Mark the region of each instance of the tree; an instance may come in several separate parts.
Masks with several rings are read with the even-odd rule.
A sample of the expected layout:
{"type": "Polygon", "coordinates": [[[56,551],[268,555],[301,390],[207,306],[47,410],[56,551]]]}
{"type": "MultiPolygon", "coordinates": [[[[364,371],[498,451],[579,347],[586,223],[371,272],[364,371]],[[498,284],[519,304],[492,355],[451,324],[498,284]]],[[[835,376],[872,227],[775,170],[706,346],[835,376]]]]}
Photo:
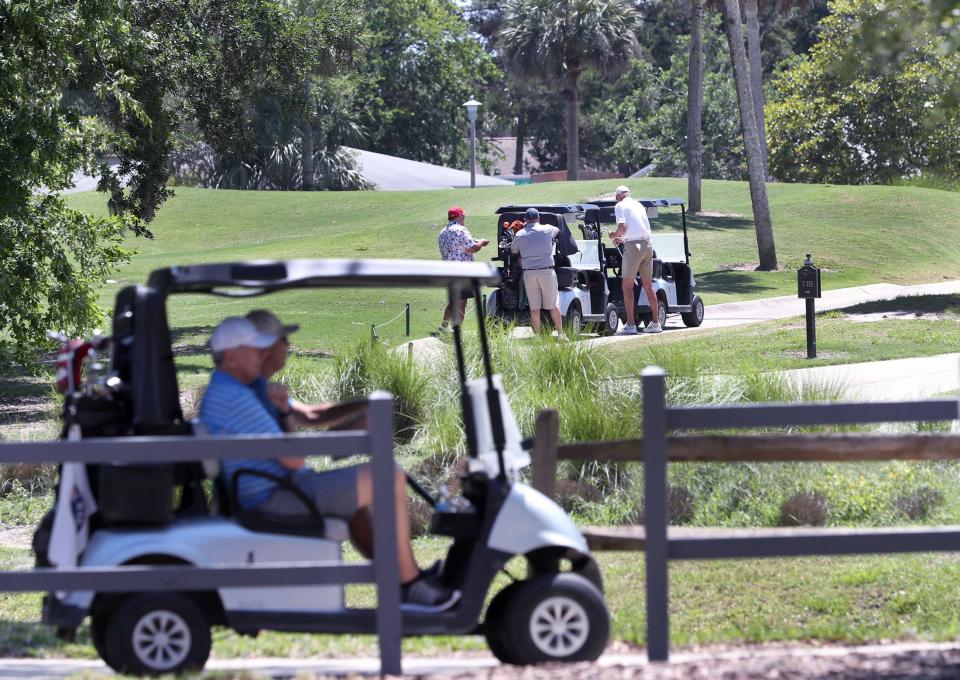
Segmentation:
{"type": "Polygon", "coordinates": [[[748,170],[748,174],[759,256],[759,270],[776,270],[778,265],[765,182],[764,169],[751,89],[747,68],[739,6],[739,0],[724,0],[725,13],[724,20],[730,50],[748,170]]]}
{"type": "Polygon", "coordinates": [[[630,0],[508,0],[505,25],[501,34],[505,57],[514,72],[530,78],[556,83],[566,103],[566,150],[568,179],[575,180],[579,178],[579,113],[578,82],[585,69],[596,69],[610,76],[623,68],[637,51],[636,30],[641,17],[630,0]]]}
{"type": "MultiPolygon", "coordinates": [[[[96,124],[87,113],[96,109],[118,111],[143,123],[148,122],[142,104],[133,97],[135,86],[124,69],[131,59],[145,58],[148,47],[131,35],[129,17],[119,2],[66,4],[53,0],[33,0],[28,3],[0,3],[0,64],[0,167],[0,361],[34,362],[36,348],[47,344],[44,337],[48,330],[76,331],[99,322],[95,288],[110,269],[128,258],[119,243],[124,232],[143,224],[134,213],[95,219],[70,208],[57,192],[71,185],[72,172],[81,166],[92,170],[97,165],[96,152],[108,143],[129,144],[123,130],[96,124]],[[89,74],[90,62],[112,76],[102,80],[83,98],[75,94],[69,102],[64,95],[68,84],[75,93],[89,74]]],[[[132,202],[151,198],[134,190],[128,199],[132,202]]]]}
{"type": "MultiPolygon", "coordinates": [[[[775,99],[770,105],[771,169],[777,177],[788,181],[845,183],[883,183],[929,171],[960,177],[960,111],[950,105],[952,94],[960,88],[960,55],[942,55],[936,29],[922,25],[911,28],[911,43],[902,45],[896,71],[865,53],[856,72],[846,67],[850,53],[863,47],[860,26],[869,25],[882,32],[883,22],[891,22],[887,30],[893,33],[897,19],[874,2],[859,0],[839,0],[832,5],[834,13],[822,22],[821,40],[805,58],[774,80],[775,99]]],[[[927,4],[918,0],[906,0],[898,9],[909,15],[927,4]]]]}
{"type": "MultiPolygon", "coordinates": [[[[636,59],[615,86],[608,86],[605,97],[593,92],[596,78],[586,77],[584,91],[597,103],[586,109],[584,116],[585,157],[597,167],[613,167],[624,173],[631,173],[652,162],[658,176],[681,176],[688,170],[688,92],[690,36],[678,36],[671,51],[673,57],[667,69],[659,72],[647,61],[636,59]]],[[[723,33],[719,15],[711,13],[704,16],[703,49],[702,147],[701,160],[703,177],[740,180],[747,177],[737,104],[727,42],[723,33]]]]}
{"type": "Polygon", "coordinates": [[[702,171],[702,119],[703,97],[703,64],[702,23],[704,8],[704,0],[691,0],[690,21],[689,69],[687,103],[687,142],[688,208],[693,213],[699,213],[702,209],[701,191],[702,171]]]}
{"type": "Polygon", "coordinates": [[[468,167],[469,149],[466,139],[466,118],[462,104],[479,93],[499,75],[493,61],[470,31],[453,0],[362,0],[363,18],[367,32],[366,61],[358,94],[362,107],[360,119],[369,136],[364,147],[370,150],[411,159],[456,167],[468,167]]]}

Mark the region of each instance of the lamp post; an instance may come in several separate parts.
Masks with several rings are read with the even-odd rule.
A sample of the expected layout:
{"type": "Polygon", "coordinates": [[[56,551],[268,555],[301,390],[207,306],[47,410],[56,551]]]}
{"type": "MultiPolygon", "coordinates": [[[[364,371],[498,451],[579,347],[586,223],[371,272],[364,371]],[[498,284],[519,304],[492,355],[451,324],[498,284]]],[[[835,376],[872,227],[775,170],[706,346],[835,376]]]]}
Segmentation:
{"type": "Polygon", "coordinates": [[[476,184],[476,128],[477,110],[482,104],[472,98],[463,104],[466,109],[471,128],[470,133],[470,142],[471,156],[470,160],[471,188],[475,188],[476,184]]]}

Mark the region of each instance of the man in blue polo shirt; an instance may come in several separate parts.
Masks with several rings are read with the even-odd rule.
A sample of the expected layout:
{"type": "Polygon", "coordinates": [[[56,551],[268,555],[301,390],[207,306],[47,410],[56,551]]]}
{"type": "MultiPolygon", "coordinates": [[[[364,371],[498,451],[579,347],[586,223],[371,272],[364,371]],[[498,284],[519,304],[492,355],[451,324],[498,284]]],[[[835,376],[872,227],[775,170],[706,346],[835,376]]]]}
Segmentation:
{"type": "MultiPolygon", "coordinates": [[[[231,316],[217,326],[210,339],[215,368],[200,407],[200,419],[212,435],[259,434],[283,434],[281,424],[292,412],[288,410],[278,413],[279,420],[271,414],[266,399],[251,387],[260,377],[268,349],[278,340],[277,336],[259,331],[250,320],[231,316]]],[[[240,469],[253,469],[288,478],[313,500],[321,514],[342,517],[350,523],[352,537],[354,525],[366,526],[373,499],[372,472],[369,465],[361,465],[318,473],[307,467],[304,458],[281,457],[276,459],[232,459],[223,461],[222,468],[228,488],[232,488],[233,475],[240,469]]],[[[450,608],[459,598],[459,593],[435,584],[416,564],[410,541],[410,526],[405,504],[405,475],[398,467],[395,476],[395,504],[399,573],[404,604],[436,611],[450,608]]],[[[235,501],[245,508],[257,508],[266,513],[289,514],[288,504],[276,483],[268,479],[245,475],[240,477],[235,501]]],[[[369,552],[369,546],[359,545],[362,551],[369,552]]]]}

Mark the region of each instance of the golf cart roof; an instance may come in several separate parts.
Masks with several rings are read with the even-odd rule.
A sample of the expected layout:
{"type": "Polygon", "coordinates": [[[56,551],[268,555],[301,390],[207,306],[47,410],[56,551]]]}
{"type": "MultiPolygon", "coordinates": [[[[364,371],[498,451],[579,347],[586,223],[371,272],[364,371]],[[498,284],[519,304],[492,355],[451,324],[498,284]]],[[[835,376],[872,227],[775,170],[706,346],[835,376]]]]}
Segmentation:
{"type": "Polygon", "coordinates": [[[542,212],[561,214],[566,214],[583,213],[586,209],[590,207],[590,204],[520,204],[503,206],[497,209],[496,214],[498,215],[510,213],[521,213],[532,207],[542,212]]]}
{"type": "MultiPolygon", "coordinates": [[[[617,202],[613,199],[594,200],[587,208],[586,220],[590,222],[611,223],[615,223],[615,213],[614,209],[617,202]]],[[[684,200],[679,198],[638,198],[637,201],[647,208],[666,208],[680,206],[684,206],[684,200]]]]}
{"type": "Polygon", "coordinates": [[[148,286],[168,293],[185,292],[211,293],[231,297],[246,297],[290,288],[376,287],[447,287],[453,284],[465,285],[475,282],[484,285],[496,285],[500,278],[496,268],[489,263],[469,262],[450,262],[431,260],[403,260],[294,259],[290,260],[270,260],[177,266],[155,270],[149,275],[148,286]]]}
{"type": "MultiPolygon", "coordinates": [[[[673,206],[684,205],[685,201],[680,198],[638,198],[634,199],[647,207],[669,207],[673,206]]],[[[601,200],[591,201],[591,205],[599,207],[611,207],[616,205],[616,200],[612,199],[603,199],[601,200]]]]}

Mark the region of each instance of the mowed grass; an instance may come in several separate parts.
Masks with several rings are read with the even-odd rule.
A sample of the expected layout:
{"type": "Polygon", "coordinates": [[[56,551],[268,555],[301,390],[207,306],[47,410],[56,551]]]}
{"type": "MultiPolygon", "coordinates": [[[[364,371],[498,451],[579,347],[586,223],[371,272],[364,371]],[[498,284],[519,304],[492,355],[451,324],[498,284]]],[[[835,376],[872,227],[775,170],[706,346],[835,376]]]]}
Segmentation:
{"type": "MultiPolygon", "coordinates": [[[[566,182],[490,189],[410,192],[254,192],[177,189],[177,195],[162,206],[152,227],[155,239],[129,238],[127,245],[138,252],[102,291],[102,306],[108,311],[121,284],[144,283],[151,270],[176,264],[270,258],[329,257],[439,259],[436,241],[450,204],[461,204],[467,212],[467,225],[476,237],[494,238],[497,206],[509,204],[584,201],[611,191],[610,181],[566,182]]],[[[691,216],[689,222],[693,269],[706,304],[792,293],[795,289],[795,270],[809,251],[823,271],[823,286],[828,289],[883,281],[907,284],[960,277],[960,251],[954,242],[960,216],[960,194],[913,187],[770,184],[769,192],[781,272],[738,271],[730,267],[755,264],[758,259],[747,183],[708,181],[704,183],[704,206],[711,216],[691,216]]],[[[408,301],[412,308],[412,335],[420,337],[437,326],[444,295],[439,291],[384,290],[296,291],[263,299],[226,301],[203,296],[180,296],[171,305],[172,326],[183,328],[180,340],[198,341],[226,314],[240,313],[258,305],[268,305],[286,320],[302,324],[301,343],[316,350],[341,347],[370,334],[370,326],[392,319],[408,301]]],[[[666,178],[627,180],[636,197],[685,197],[686,180],[666,178]]],[[[73,206],[92,212],[105,212],[104,197],[93,192],[70,197],[73,206]]],[[[678,228],[679,216],[665,212],[654,228],[678,228]]],[[[381,337],[402,338],[402,319],[380,331],[381,337]]],[[[495,255],[492,245],[478,257],[484,261],[495,255]]]]}
{"type": "Polygon", "coordinates": [[[770,371],[938,355],[960,351],[960,295],[906,297],[859,305],[842,310],[835,310],[818,314],[816,322],[817,342],[817,358],[806,359],[806,320],[801,317],[702,332],[692,336],[667,332],[656,336],[645,336],[606,346],[602,350],[610,358],[614,375],[635,377],[646,366],[662,363],[666,356],[675,356],[681,351],[698,373],[722,374],[741,370],[770,371]],[[863,314],[873,314],[872,320],[857,321],[863,314]]]}
{"type": "MultiPolygon", "coordinates": [[[[676,652],[686,645],[806,640],[854,643],[900,639],[941,641],[955,639],[960,632],[960,564],[954,554],[919,554],[902,556],[872,556],[670,563],[670,588],[671,641],[676,652]]],[[[5,621],[0,623],[0,656],[95,658],[87,627],[80,627],[76,643],[64,643],[56,639],[49,628],[37,624],[40,594],[0,594],[0,605],[5,621]]],[[[335,636],[263,632],[256,638],[243,637],[223,628],[214,630],[214,657],[225,658],[260,656],[290,657],[376,655],[376,642],[372,636],[335,636]]],[[[639,645],[646,644],[644,560],[639,552],[598,553],[612,620],[612,639],[639,645]]],[[[439,636],[406,639],[404,652],[431,655],[463,650],[481,652],[487,648],[481,636],[439,636]]],[[[28,568],[30,560],[25,550],[0,549],[0,563],[5,568],[28,568]]],[[[418,539],[417,553],[423,562],[440,553],[441,542],[435,539],[418,539]]],[[[368,592],[350,599],[359,606],[374,603],[368,592]]],[[[507,584],[503,576],[495,588],[507,584]]]]}

